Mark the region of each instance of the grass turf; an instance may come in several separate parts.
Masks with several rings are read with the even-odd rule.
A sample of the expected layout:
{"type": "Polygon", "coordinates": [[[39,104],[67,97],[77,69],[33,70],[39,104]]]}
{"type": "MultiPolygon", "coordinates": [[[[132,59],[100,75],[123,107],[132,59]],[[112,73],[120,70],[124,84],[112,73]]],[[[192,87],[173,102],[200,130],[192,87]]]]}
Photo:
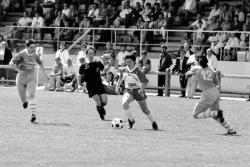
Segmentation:
{"type": "MultiPolygon", "coordinates": [[[[109,167],[126,166],[143,166],[182,167],[186,166],[191,167],[206,167],[215,166],[224,167],[249,166],[250,149],[249,122],[250,115],[249,110],[249,102],[245,102],[225,100],[221,101],[221,106],[225,111],[225,117],[237,130],[239,135],[235,136],[227,136],[223,135],[226,131],[211,119],[201,120],[196,120],[192,118],[192,111],[197,100],[176,98],[156,97],[148,96],[148,105],[157,119],[160,131],[151,131],[151,125],[146,116],[142,114],[138,106],[135,102],[131,104],[131,109],[136,121],[133,129],[129,131],[126,127],[126,122],[124,129],[112,129],[110,121],[101,121],[98,116],[94,102],[86,94],[76,93],[37,91],[37,101],[38,107],[37,118],[37,124],[32,124],[29,122],[31,113],[23,110],[16,89],[10,88],[0,88],[0,167],[25,166],[67,167],[76,166],[105,166],[109,167]]],[[[125,119],[121,107],[121,102],[122,96],[108,96],[109,102],[106,108],[107,112],[107,119],[111,120],[116,117],[125,119]]]]}

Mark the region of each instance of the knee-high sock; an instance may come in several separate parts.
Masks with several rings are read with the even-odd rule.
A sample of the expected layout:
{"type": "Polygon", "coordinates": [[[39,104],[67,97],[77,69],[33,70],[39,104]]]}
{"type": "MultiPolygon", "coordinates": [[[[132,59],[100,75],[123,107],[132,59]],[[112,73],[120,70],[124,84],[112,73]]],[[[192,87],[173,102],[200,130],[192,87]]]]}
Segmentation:
{"type": "Polygon", "coordinates": [[[198,118],[196,119],[203,119],[211,117],[213,117],[213,118],[217,116],[218,112],[217,111],[213,111],[207,110],[207,111],[199,113],[196,117],[198,118]]]}
{"type": "Polygon", "coordinates": [[[35,114],[37,109],[36,103],[35,99],[30,99],[29,102],[29,106],[28,104],[29,111],[33,114],[35,114]]]}
{"type": "Polygon", "coordinates": [[[152,122],[155,122],[155,120],[152,114],[151,113],[147,115],[148,119],[152,122]]]}
{"type": "Polygon", "coordinates": [[[127,119],[131,120],[135,120],[134,119],[131,112],[129,108],[125,110],[124,108],[124,110],[125,114],[127,118],[127,119]]]}
{"type": "Polygon", "coordinates": [[[215,119],[220,125],[230,132],[236,131],[233,129],[233,127],[225,120],[222,124],[219,120],[215,119]]]}

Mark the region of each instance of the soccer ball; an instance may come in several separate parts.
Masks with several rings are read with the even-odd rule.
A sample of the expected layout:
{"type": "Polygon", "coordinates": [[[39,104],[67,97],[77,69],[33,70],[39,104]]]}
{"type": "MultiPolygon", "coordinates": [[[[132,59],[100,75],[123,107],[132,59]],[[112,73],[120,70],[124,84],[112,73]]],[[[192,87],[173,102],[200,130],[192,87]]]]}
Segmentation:
{"type": "Polygon", "coordinates": [[[112,127],[116,129],[122,129],[123,127],[123,120],[119,118],[114,118],[112,121],[112,127]]]}

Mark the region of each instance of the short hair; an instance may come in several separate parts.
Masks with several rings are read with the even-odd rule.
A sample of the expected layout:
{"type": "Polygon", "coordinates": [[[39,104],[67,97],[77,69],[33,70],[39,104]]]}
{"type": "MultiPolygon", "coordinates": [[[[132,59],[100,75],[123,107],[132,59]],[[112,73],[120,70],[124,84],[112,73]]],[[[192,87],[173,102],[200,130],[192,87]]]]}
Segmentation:
{"type": "Polygon", "coordinates": [[[61,60],[61,58],[60,57],[56,57],[55,60],[56,61],[57,60],[61,60]]]}
{"type": "Polygon", "coordinates": [[[34,44],[38,43],[33,39],[28,39],[30,40],[26,40],[25,45],[27,47],[28,47],[33,44],[34,44]]]}
{"type": "Polygon", "coordinates": [[[208,60],[206,56],[198,56],[199,60],[198,59],[199,65],[203,68],[209,67],[208,66],[208,60]]]}
{"type": "Polygon", "coordinates": [[[1,44],[2,45],[4,45],[7,49],[8,45],[6,41],[2,41],[1,44]]]}
{"type": "Polygon", "coordinates": [[[88,46],[86,50],[86,54],[88,54],[89,50],[93,50],[96,55],[96,50],[94,46],[88,46]]]}
{"type": "Polygon", "coordinates": [[[128,59],[130,59],[135,62],[136,60],[136,56],[134,54],[130,54],[125,56],[125,60],[128,59]]]}

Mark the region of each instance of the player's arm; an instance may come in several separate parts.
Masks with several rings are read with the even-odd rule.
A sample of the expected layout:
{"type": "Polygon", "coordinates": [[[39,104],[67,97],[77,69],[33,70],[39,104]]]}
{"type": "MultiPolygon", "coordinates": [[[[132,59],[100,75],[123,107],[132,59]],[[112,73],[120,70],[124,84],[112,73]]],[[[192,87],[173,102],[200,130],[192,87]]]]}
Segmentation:
{"type": "Polygon", "coordinates": [[[12,58],[9,64],[9,65],[11,68],[19,73],[22,71],[22,70],[17,67],[18,62],[21,60],[22,56],[20,53],[18,54],[12,58]]]}
{"type": "Polygon", "coordinates": [[[121,69],[120,72],[120,73],[118,81],[116,87],[116,93],[119,94],[120,94],[120,89],[121,91],[120,87],[122,83],[123,79],[123,73],[121,69]]]}
{"type": "Polygon", "coordinates": [[[41,70],[43,75],[47,82],[51,79],[47,76],[47,75],[45,71],[45,69],[43,63],[38,55],[36,55],[36,61],[40,67],[41,70]]]}

